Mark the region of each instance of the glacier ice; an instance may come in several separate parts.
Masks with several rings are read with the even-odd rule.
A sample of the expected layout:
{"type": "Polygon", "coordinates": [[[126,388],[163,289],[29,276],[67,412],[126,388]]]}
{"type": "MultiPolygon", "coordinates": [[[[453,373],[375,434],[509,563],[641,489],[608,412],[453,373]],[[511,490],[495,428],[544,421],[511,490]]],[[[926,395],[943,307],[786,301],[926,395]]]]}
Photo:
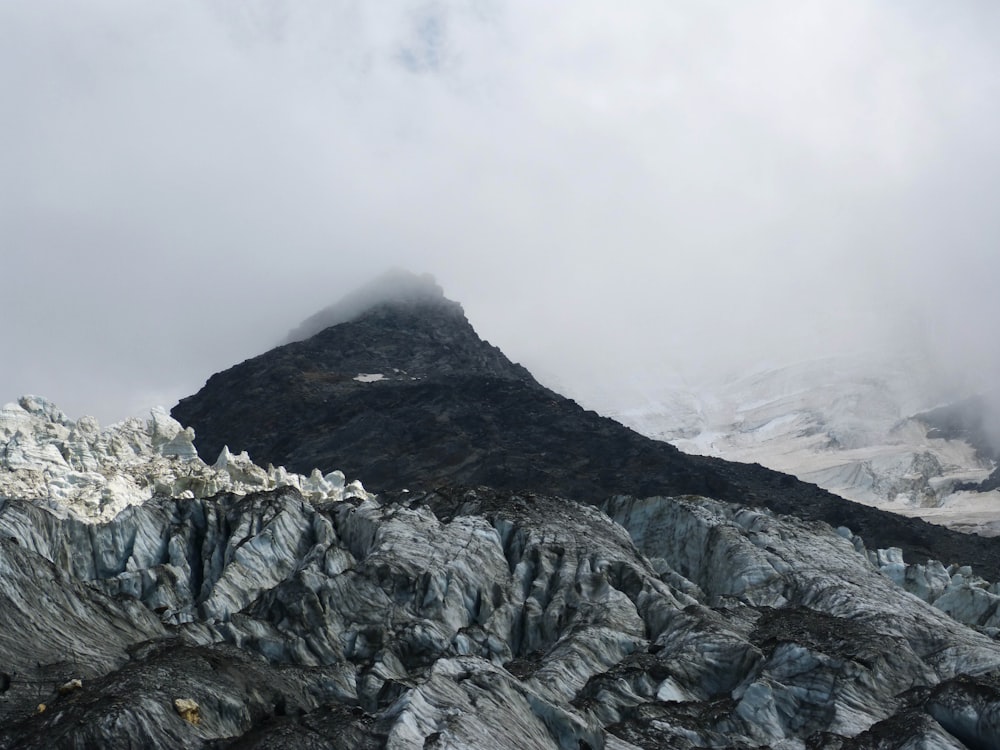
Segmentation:
{"type": "Polygon", "coordinates": [[[16,721],[0,722],[0,747],[72,747],[60,727],[75,726],[72,742],[111,747],[121,738],[145,746],[205,747],[244,736],[264,747],[303,746],[499,748],[780,747],[866,747],[867,737],[893,737],[904,747],[990,746],[1000,728],[1000,645],[991,637],[997,589],[965,568],[905,560],[899,550],[868,550],[852,532],[701,497],[614,497],[599,508],[535,494],[449,488],[377,498],[336,471],[301,476],[259,467],[225,449],[210,467],[183,451],[192,436],[161,412],[102,430],[93,420],[71,421],[42,399],[27,399],[2,411],[4,454],[0,524],[0,652],[9,682],[1,704],[16,721]],[[51,673],[53,687],[80,678],[83,686],[68,696],[46,695],[47,711],[31,713],[51,673]],[[78,490],[89,481],[103,493],[129,490],[128,500],[94,505],[78,490]],[[199,704],[199,725],[181,721],[173,705],[179,697],[199,704]]]}
{"type": "Polygon", "coordinates": [[[337,470],[322,474],[317,468],[308,477],[288,472],[282,467],[264,469],[254,464],[245,451],[235,456],[225,447],[215,463],[209,466],[196,457],[193,429],[183,427],[162,408],[153,408],[148,419],[132,418],[103,429],[93,417],[84,416],[74,422],[48,400],[35,396],[25,396],[15,403],[5,404],[0,411],[0,496],[35,500],[60,513],[68,513],[92,521],[108,521],[129,506],[143,503],[155,495],[195,498],[211,497],[221,492],[247,493],[291,486],[313,500],[336,499],[346,496],[365,497],[369,495],[357,479],[346,486],[343,474],[337,470]]]}

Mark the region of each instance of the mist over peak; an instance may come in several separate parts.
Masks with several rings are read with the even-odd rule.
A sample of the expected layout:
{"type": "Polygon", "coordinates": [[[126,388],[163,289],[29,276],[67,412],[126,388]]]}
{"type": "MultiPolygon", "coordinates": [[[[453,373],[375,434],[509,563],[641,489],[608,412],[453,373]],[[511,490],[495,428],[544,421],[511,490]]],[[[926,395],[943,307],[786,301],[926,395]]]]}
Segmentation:
{"type": "Polygon", "coordinates": [[[288,335],[286,343],[304,340],[326,328],[353,320],[367,311],[383,305],[411,306],[421,304],[448,305],[462,311],[459,304],[445,298],[443,289],[430,273],[416,274],[406,270],[395,268],[385,272],[305,320],[288,335]]]}
{"type": "Polygon", "coordinates": [[[118,0],[96,4],[0,4],[0,162],[0,277],[14,324],[4,329],[12,353],[0,368],[0,401],[43,391],[72,413],[93,413],[106,423],[191,392],[207,374],[265,350],[341,294],[390,267],[431,269],[485,337],[537,373],[554,372],[562,381],[606,381],[653,369],[693,377],[871,348],[905,337],[927,339],[948,378],[1000,375],[988,324],[998,317],[1000,150],[993,132],[999,118],[1000,12],[980,1],[946,17],[927,1],[858,8],[830,0],[800,5],[767,0],[749,7],[639,0],[613,13],[584,2],[557,16],[532,3],[403,2],[388,4],[297,2],[183,3],[169,12],[118,0]]]}

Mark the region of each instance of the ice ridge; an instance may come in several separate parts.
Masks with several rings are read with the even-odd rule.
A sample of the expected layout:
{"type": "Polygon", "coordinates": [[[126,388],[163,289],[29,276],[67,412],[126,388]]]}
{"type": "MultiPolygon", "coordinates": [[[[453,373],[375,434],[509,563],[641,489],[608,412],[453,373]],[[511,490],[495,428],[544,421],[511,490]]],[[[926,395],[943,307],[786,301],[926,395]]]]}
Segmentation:
{"type": "Polygon", "coordinates": [[[61,514],[67,514],[89,522],[107,522],[128,506],[142,504],[155,495],[184,499],[205,498],[224,492],[243,494],[292,486],[310,501],[339,500],[348,497],[369,497],[360,481],[346,482],[343,472],[313,470],[309,476],[289,472],[283,467],[257,467],[245,451],[233,455],[226,446],[211,466],[199,458],[194,447],[195,432],[183,426],[160,407],[152,409],[148,419],[134,417],[101,429],[95,417],[85,416],[72,421],[49,400],[29,394],[0,408],[0,497],[31,500],[61,514]]]}

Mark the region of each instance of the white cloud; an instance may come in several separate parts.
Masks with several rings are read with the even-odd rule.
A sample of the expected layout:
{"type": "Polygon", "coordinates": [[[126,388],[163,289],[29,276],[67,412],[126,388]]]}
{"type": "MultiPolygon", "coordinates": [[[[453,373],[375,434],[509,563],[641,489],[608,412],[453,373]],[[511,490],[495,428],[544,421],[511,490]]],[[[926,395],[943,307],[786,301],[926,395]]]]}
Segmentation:
{"type": "Polygon", "coordinates": [[[988,3],[965,3],[943,15],[935,4],[653,2],[607,3],[451,2],[188,2],[163,5],[109,0],[84,4],[43,0],[0,6],[0,278],[4,289],[9,359],[0,370],[0,401],[30,390],[46,393],[72,411],[119,417],[144,393],[187,395],[214,371],[267,348],[302,319],[391,265],[432,272],[466,308],[478,330],[520,360],[571,381],[656,363],[708,370],[870,344],[925,317],[935,346],[954,361],[992,368],[985,325],[997,312],[989,281],[996,276],[998,157],[998,13],[988,3]]]}

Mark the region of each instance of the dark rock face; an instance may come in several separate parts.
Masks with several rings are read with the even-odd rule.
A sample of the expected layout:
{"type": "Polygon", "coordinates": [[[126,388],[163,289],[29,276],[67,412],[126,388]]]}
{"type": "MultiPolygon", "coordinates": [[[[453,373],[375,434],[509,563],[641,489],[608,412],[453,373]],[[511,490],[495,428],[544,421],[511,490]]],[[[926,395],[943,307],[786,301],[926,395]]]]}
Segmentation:
{"type": "Polygon", "coordinates": [[[901,547],[911,560],[935,559],[974,565],[985,577],[1000,578],[1000,541],[975,538],[843,500],[812,485],[762,467],[684,455],[670,445],[646,438],[541,386],[524,368],[509,361],[499,350],[478,338],[458,304],[436,294],[423,293],[383,303],[299,342],[287,344],[211,377],[201,391],[175,405],[171,416],[196,430],[199,455],[211,462],[224,446],[249,452],[257,463],[282,465],[299,472],[339,468],[377,491],[430,489],[447,484],[485,485],[501,489],[538,492],[595,504],[619,492],[638,496],[698,494],[850,527],[872,547],[901,547]],[[358,381],[359,374],[383,376],[375,382],[358,381]]]}
{"type": "Polygon", "coordinates": [[[999,400],[997,394],[989,396],[982,395],[969,398],[919,414],[914,417],[928,426],[928,437],[933,438],[964,440],[970,444],[982,458],[994,461],[1000,459],[1000,448],[997,444],[997,426],[1000,422],[998,411],[999,400]]]}
{"type": "MultiPolygon", "coordinates": [[[[983,459],[996,462],[1000,460],[1000,397],[996,392],[986,396],[976,396],[917,415],[914,417],[928,425],[928,437],[966,440],[983,459]]],[[[1000,489],[1000,465],[984,481],[976,483],[960,483],[955,486],[955,491],[970,491],[987,492],[1000,489]]]]}
{"type": "Polygon", "coordinates": [[[447,304],[442,289],[429,274],[417,275],[399,269],[388,271],[368,284],[349,293],[338,301],[310,317],[290,333],[286,343],[305,340],[329,327],[353,320],[374,307],[388,303],[396,305],[414,305],[425,303],[432,305],[447,304]]]}

